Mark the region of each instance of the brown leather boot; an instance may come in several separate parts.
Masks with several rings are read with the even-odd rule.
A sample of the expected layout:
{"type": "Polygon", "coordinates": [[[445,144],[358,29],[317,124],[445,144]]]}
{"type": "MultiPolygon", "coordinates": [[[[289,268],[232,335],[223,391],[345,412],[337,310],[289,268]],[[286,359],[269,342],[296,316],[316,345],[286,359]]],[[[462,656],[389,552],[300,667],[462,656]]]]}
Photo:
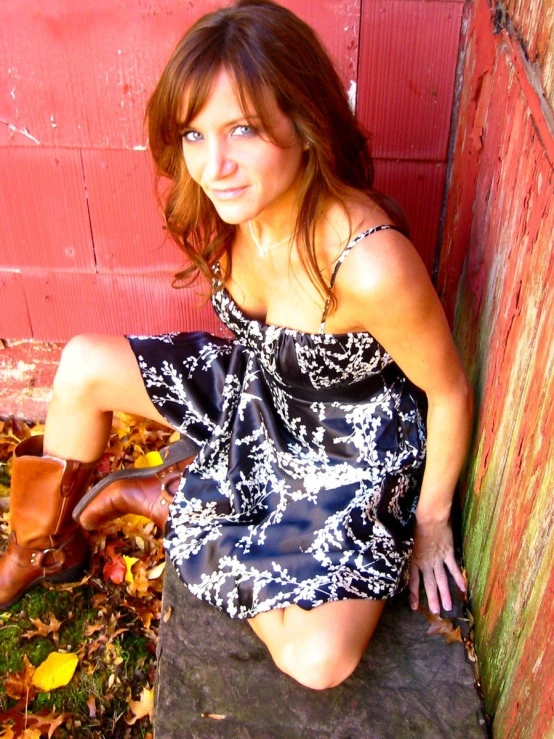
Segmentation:
{"type": "Polygon", "coordinates": [[[80,501],[73,512],[73,518],[79,525],[88,530],[96,529],[125,514],[132,513],[147,517],[154,521],[157,527],[163,530],[167,519],[168,510],[185,469],[194,458],[195,447],[188,440],[181,440],[161,451],[163,463],[157,467],[137,469],[133,468],[119,471],[107,476],[90,490],[80,501]]]}
{"type": "Polygon", "coordinates": [[[0,562],[0,608],[5,608],[17,601],[30,587],[42,580],[65,582],[79,579],[88,561],[88,543],[71,518],[73,507],[90,482],[96,463],[83,463],[43,455],[43,436],[34,436],[18,444],[15,450],[13,462],[10,501],[10,518],[12,530],[6,551],[0,562]]]}

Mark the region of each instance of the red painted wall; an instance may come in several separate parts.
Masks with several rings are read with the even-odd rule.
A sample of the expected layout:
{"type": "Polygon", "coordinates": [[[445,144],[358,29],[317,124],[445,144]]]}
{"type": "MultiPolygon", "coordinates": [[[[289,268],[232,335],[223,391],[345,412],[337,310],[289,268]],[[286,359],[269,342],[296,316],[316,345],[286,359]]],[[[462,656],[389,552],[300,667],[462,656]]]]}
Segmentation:
{"type": "MultiPolygon", "coordinates": [[[[153,194],[152,176],[143,123],[145,103],[173,46],[188,26],[202,14],[222,4],[213,0],[167,0],[114,2],[110,0],[14,0],[0,5],[0,278],[4,309],[0,313],[0,337],[64,340],[81,331],[146,333],[197,328],[220,331],[217,320],[191,290],[171,290],[170,276],[181,264],[180,251],[165,241],[153,194]]],[[[462,2],[438,0],[290,0],[284,3],[315,27],[329,47],[353,96],[357,89],[359,115],[372,134],[378,185],[397,197],[409,215],[415,242],[430,269],[434,256],[443,190],[462,2]]]]}
{"type": "MultiPolygon", "coordinates": [[[[528,28],[504,23],[486,0],[474,0],[469,19],[458,124],[441,259],[439,287],[454,321],[455,338],[473,385],[476,402],[475,432],[464,485],[464,551],[476,628],[476,648],[487,709],[493,717],[494,739],[531,739],[554,736],[554,640],[551,633],[554,614],[554,502],[551,489],[554,476],[554,346],[552,322],[554,311],[554,136],[553,113],[542,90],[540,70],[529,63],[524,45],[528,28]]],[[[547,6],[534,3],[545,23],[550,22],[547,6]]],[[[554,50],[554,36],[548,51],[554,50]]]]}

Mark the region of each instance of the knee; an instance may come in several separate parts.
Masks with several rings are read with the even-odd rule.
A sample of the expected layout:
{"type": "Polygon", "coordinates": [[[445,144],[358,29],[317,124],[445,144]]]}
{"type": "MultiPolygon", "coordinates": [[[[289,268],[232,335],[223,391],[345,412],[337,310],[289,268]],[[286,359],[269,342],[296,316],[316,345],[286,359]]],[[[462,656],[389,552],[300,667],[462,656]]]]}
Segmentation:
{"type": "Polygon", "coordinates": [[[71,339],[63,349],[59,365],[54,380],[53,386],[54,394],[58,396],[69,393],[73,396],[91,392],[97,382],[102,380],[100,337],[93,335],[77,335],[71,339]]]}
{"type": "Polygon", "coordinates": [[[306,687],[316,690],[321,690],[336,687],[352,674],[359,662],[361,655],[351,655],[343,648],[324,638],[313,638],[302,643],[292,642],[284,647],[280,656],[276,663],[281,670],[306,687]]]}

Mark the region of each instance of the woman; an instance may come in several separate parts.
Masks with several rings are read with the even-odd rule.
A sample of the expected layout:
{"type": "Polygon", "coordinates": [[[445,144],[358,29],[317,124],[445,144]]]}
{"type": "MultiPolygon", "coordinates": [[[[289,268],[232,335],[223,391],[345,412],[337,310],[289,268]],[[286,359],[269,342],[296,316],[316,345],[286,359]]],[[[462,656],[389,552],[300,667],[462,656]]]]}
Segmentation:
{"type": "Polygon", "coordinates": [[[33,437],[15,451],[12,490],[12,537],[0,567],[0,599],[5,606],[40,579],[65,579],[75,576],[86,560],[86,545],[70,515],[83,526],[90,529],[130,509],[150,516],[165,529],[167,552],[190,591],[234,617],[245,618],[268,648],[277,666],[306,686],[319,689],[337,685],[355,669],[373,633],[385,601],[406,584],[410,557],[410,603],[418,607],[420,572],[432,611],[451,607],[445,566],[463,590],[464,580],[455,561],[449,519],[452,496],[466,450],[470,412],[469,391],[439,303],[396,208],[372,190],[372,166],[365,139],[353,117],[338,76],[313,31],[289,11],[269,1],[242,1],[201,18],[177,46],[148,105],[150,146],[159,171],[173,182],[165,207],[167,228],[188,257],[189,266],[176,277],[187,280],[201,272],[212,282],[214,308],[237,339],[229,342],[203,333],[128,338],[77,336],[64,349],[47,418],[44,445],[33,437]],[[82,497],[109,435],[113,408],[144,416],[181,430],[184,439],[169,449],[159,470],[115,473],[82,497]]]}

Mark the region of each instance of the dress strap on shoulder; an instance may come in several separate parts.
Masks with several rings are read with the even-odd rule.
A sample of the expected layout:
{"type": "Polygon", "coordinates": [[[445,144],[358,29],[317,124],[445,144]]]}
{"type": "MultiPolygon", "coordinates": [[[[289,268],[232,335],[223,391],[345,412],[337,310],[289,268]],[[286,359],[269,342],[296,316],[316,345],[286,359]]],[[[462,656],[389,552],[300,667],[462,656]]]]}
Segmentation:
{"type": "Polygon", "coordinates": [[[325,329],[325,325],[329,309],[333,289],[339,269],[348,254],[358,242],[374,233],[384,230],[394,230],[403,233],[402,229],[393,225],[383,224],[384,225],[375,226],[359,234],[349,242],[340,255],[337,261],[330,280],[327,297],[322,315],[319,333],[323,334],[325,329]]]}

